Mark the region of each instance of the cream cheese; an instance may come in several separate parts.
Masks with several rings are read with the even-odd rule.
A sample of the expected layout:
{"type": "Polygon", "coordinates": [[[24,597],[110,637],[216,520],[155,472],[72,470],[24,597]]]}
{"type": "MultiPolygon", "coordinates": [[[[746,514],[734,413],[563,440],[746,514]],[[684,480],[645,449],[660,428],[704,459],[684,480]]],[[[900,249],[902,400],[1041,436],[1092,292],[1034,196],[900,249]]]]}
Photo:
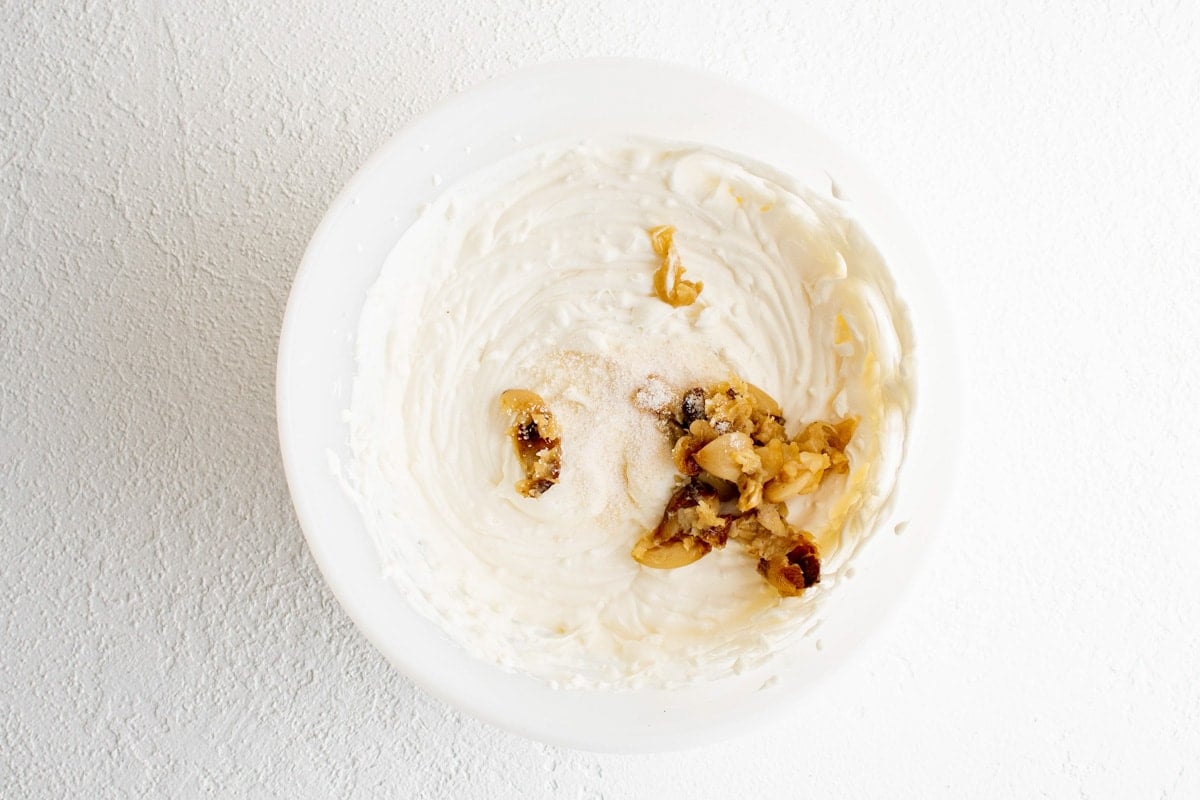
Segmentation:
{"type": "Polygon", "coordinates": [[[714,679],[763,665],[811,630],[895,488],[911,401],[911,333],[884,262],[831,187],[803,186],[761,165],[715,149],[642,139],[618,139],[529,150],[448,189],[399,240],[364,306],[357,337],[358,370],[351,403],[349,480],[386,572],[414,605],[478,658],[561,685],[588,687],[669,686],[714,679]],[[676,480],[667,437],[632,398],[648,384],[680,391],[728,378],[732,372],[779,399],[793,435],[808,421],[857,415],[860,424],[849,449],[851,474],[828,478],[817,493],[789,501],[789,520],[816,536],[825,566],[823,580],[801,598],[781,599],[735,543],[679,570],[657,571],[635,563],[629,549],[659,518],[676,480]],[[521,475],[496,398],[507,388],[532,389],[548,402],[562,426],[562,480],[538,499],[523,498],[512,488],[521,475]],[[705,283],[697,303],[677,310],[653,297],[650,280],[657,263],[646,230],[671,224],[688,279],[705,283]]]}

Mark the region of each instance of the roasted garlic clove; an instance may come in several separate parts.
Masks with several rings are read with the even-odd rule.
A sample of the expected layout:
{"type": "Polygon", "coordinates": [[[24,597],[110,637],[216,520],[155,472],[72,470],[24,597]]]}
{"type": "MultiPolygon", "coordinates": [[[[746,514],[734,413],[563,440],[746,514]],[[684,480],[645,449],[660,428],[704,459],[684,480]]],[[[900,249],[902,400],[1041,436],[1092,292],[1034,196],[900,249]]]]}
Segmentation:
{"type": "Polygon", "coordinates": [[[761,460],[755,451],[752,439],[744,433],[736,432],[720,436],[695,453],[694,460],[704,470],[717,477],[731,481],[737,481],[744,475],[751,475],[761,468],[761,460]]]}
{"type": "Polygon", "coordinates": [[[804,535],[787,554],[769,559],[759,559],[758,572],[784,597],[800,596],[808,588],[820,581],[821,567],[817,549],[808,534],[804,535]]]}
{"type": "Polygon", "coordinates": [[[737,509],[741,512],[746,512],[758,508],[762,503],[764,498],[762,482],[748,476],[743,476],[737,483],[739,494],[737,501],[737,509]]]}
{"type": "Polygon", "coordinates": [[[701,482],[690,481],[677,489],[668,501],[662,518],[657,527],[642,537],[632,551],[633,558],[644,565],[661,569],[669,569],[693,563],[716,547],[723,547],[728,539],[729,521],[718,514],[720,501],[714,488],[701,482]]]}
{"type": "Polygon", "coordinates": [[[538,497],[558,482],[561,463],[560,430],[557,421],[541,396],[529,390],[511,389],[501,393],[500,403],[503,410],[509,414],[511,421],[509,433],[525,477],[514,486],[518,492],[527,497],[538,497]]]}
{"type": "Polygon", "coordinates": [[[653,250],[660,259],[660,264],[653,276],[653,286],[655,295],[662,301],[674,307],[681,307],[693,304],[703,288],[703,283],[685,280],[681,277],[685,271],[673,241],[674,231],[673,226],[660,226],[650,230],[649,234],[653,250]]]}
{"type": "Polygon", "coordinates": [[[720,515],[720,500],[717,489],[707,483],[692,480],[677,489],[667,503],[663,519],[657,531],[658,540],[663,541],[679,534],[690,536],[716,547],[723,547],[727,541],[729,521],[720,515]]]}
{"type": "Polygon", "coordinates": [[[685,476],[692,477],[699,475],[703,471],[695,459],[696,455],[707,443],[690,435],[684,435],[678,439],[672,450],[672,457],[677,470],[685,476]]]}
{"type": "Polygon", "coordinates": [[[741,514],[731,520],[729,537],[741,543],[751,555],[760,559],[770,559],[787,553],[802,533],[788,524],[786,518],[786,507],[778,504],[764,503],[753,511],[741,514]]]}
{"type": "Polygon", "coordinates": [[[772,417],[782,417],[783,412],[781,407],[777,401],[763,390],[755,385],[748,382],[744,383],[747,392],[753,401],[758,411],[772,417]]]}
{"type": "MultiPolygon", "coordinates": [[[[658,526],[634,547],[634,558],[650,567],[671,568],[692,563],[715,548],[724,547],[730,538],[737,540],[758,563],[759,572],[784,596],[797,596],[820,579],[820,557],[810,536],[788,524],[785,500],[818,490],[827,474],[847,472],[849,463],[845,450],[856,429],[857,419],[811,423],[794,439],[788,438],[780,404],[763,390],[734,376],[705,390],[697,387],[686,391],[669,421],[676,436],[672,453],[677,469],[689,479],[674,492],[658,526]]],[[[658,228],[652,235],[657,252],[668,253],[671,247],[671,230],[658,228]]]]}
{"type": "Polygon", "coordinates": [[[662,542],[655,542],[652,532],[643,537],[633,548],[631,557],[645,566],[657,569],[674,569],[692,564],[711,551],[712,546],[691,536],[684,535],[662,542]]]}
{"type": "Polygon", "coordinates": [[[817,422],[809,424],[795,440],[801,450],[826,455],[829,459],[831,472],[844,473],[848,471],[848,458],[844,452],[850,442],[857,427],[858,419],[851,417],[837,423],[817,422]]]}
{"type": "Polygon", "coordinates": [[[705,391],[701,388],[695,387],[690,389],[685,393],[681,403],[680,416],[680,422],[683,428],[688,429],[695,421],[705,419],[706,415],[705,408],[705,391]]]}
{"type": "Polygon", "coordinates": [[[679,472],[690,477],[695,476],[700,473],[701,469],[694,459],[695,454],[706,445],[718,437],[714,429],[703,419],[698,419],[691,422],[686,433],[677,440],[673,448],[672,454],[674,462],[679,472]]]}
{"type": "Polygon", "coordinates": [[[752,438],[758,443],[769,444],[775,441],[787,441],[787,435],[783,424],[782,417],[768,416],[763,416],[755,421],[755,427],[751,434],[752,438]]]}
{"type": "Polygon", "coordinates": [[[767,484],[764,495],[768,501],[774,503],[782,502],[794,496],[812,493],[818,488],[831,462],[828,456],[819,453],[801,452],[794,458],[784,463],[776,477],[767,484]]]}

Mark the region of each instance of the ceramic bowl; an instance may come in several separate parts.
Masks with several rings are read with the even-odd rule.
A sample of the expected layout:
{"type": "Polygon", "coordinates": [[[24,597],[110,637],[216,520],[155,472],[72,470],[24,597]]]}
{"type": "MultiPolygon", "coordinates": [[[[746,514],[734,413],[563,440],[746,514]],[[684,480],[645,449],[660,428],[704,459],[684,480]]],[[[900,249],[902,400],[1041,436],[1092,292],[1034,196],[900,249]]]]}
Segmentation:
{"type": "Polygon", "coordinates": [[[933,540],[952,462],[957,417],[956,372],[947,319],[928,261],[900,211],[860,166],[801,117],[745,89],[696,71],[652,62],[605,59],[549,64],[522,71],[453,97],[400,132],[366,163],[336,199],[311,241],[291,290],[279,346],[277,405],[281,452],[294,504],[310,550],[331,589],[364,635],[415,683],[463,711],[538,740],[593,750],[646,752],[714,741],[791,713],[797,700],[840,665],[889,613],[933,540]],[[383,571],[360,516],[337,476],[336,465],[349,459],[345,411],[354,375],[355,334],[363,302],[391,248],[425,204],[442,191],[430,178],[440,174],[446,186],[523,148],[556,140],[633,133],[669,140],[705,143],[741,154],[798,177],[821,172],[832,178],[889,264],[914,326],[917,399],[895,502],[855,564],[855,579],[840,584],[820,612],[819,638],[799,644],[809,650],[773,682],[753,673],[675,690],[608,691],[555,689],[538,680],[475,660],[414,609],[383,571]]]}

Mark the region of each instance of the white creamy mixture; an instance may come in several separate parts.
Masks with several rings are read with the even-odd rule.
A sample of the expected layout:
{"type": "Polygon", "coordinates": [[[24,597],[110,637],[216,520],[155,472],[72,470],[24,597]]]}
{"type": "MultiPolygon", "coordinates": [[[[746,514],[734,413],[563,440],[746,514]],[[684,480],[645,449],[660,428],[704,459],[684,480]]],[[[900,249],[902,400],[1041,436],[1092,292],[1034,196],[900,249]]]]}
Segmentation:
{"type": "Polygon", "coordinates": [[[762,166],[712,149],[635,138],[525,152],[445,192],[399,240],[365,306],[358,331],[358,369],[349,419],[354,460],[348,477],[389,576],[403,588],[411,602],[479,658],[568,686],[667,686],[718,678],[759,666],[810,630],[857,549],[869,536],[896,481],[911,398],[909,327],[884,262],[831,190],[802,187],[762,166]],[[677,392],[728,378],[731,372],[765,389],[781,402],[792,436],[808,421],[860,417],[849,452],[851,474],[828,477],[817,493],[789,501],[790,521],[816,536],[823,562],[823,581],[800,598],[780,599],[735,542],[684,568],[659,572],[632,560],[630,547],[659,520],[676,480],[668,438],[631,398],[654,375],[677,392]],[[508,387],[542,394],[562,426],[562,480],[538,499],[523,498],[513,488],[521,473],[497,398],[508,387]],[[677,310],[653,297],[650,280],[657,263],[646,230],[672,224],[687,278],[705,283],[697,303],[677,310]]]}

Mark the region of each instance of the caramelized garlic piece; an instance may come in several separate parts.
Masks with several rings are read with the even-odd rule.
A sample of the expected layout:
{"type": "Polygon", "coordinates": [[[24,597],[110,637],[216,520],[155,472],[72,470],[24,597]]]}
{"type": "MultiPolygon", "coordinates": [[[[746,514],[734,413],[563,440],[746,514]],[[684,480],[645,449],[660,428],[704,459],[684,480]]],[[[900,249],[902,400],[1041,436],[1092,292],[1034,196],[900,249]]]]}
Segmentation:
{"type": "Polygon", "coordinates": [[[711,552],[711,546],[704,542],[689,536],[681,537],[656,544],[650,537],[645,537],[636,544],[631,553],[632,557],[644,566],[657,569],[673,569],[689,565],[711,552]]]}
{"type": "Polygon", "coordinates": [[[800,596],[808,588],[820,581],[821,565],[817,549],[808,534],[804,533],[793,548],[784,555],[768,559],[760,559],[757,570],[782,597],[800,596]]]}
{"type": "Polygon", "coordinates": [[[509,431],[520,464],[526,476],[514,486],[520,494],[532,498],[538,497],[558,482],[561,463],[561,433],[557,421],[541,396],[531,391],[520,389],[510,389],[501,394],[500,403],[503,410],[510,416],[511,424],[509,431]]]}
{"type": "Polygon", "coordinates": [[[798,495],[816,492],[827,474],[843,474],[849,470],[845,450],[857,426],[857,419],[849,418],[836,423],[816,422],[809,424],[796,439],[788,440],[780,405],[769,394],[752,384],[734,378],[711,388],[706,395],[704,420],[717,435],[697,448],[698,439],[689,432],[676,443],[676,464],[689,467],[692,461],[699,469],[737,484],[741,492],[737,508],[744,512],[759,507],[763,502],[778,503],[798,495]]]}
{"type": "Polygon", "coordinates": [[[674,227],[665,225],[650,229],[649,234],[654,252],[660,259],[660,264],[653,276],[653,286],[655,295],[662,301],[674,307],[690,306],[696,300],[703,288],[703,283],[685,280],[681,277],[685,271],[673,241],[674,227]]]}
{"type": "Polygon", "coordinates": [[[690,481],[676,489],[668,502],[661,521],[654,529],[643,536],[634,547],[631,554],[634,559],[646,566],[661,569],[672,569],[693,563],[709,553],[715,547],[723,547],[729,535],[729,521],[719,515],[719,500],[715,488],[697,481],[690,481]]]}
{"type": "Polygon", "coordinates": [[[740,432],[734,432],[719,436],[695,453],[694,460],[701,469],[715,476],[728,481],[736,482],[744,475],[751,475],[761,470],[762,463],[754,448],[754,443],[750,436],[740,432]]]}
{"type": "MultiPolygon", "coordinates": [[[[671,569],[694,563],[713,549],[723,547],[732,537],[758,562],[758,572],[783,597],[797,596],[820,579],[820,556],[811,535],[788,524],[785,499],[817,491],[826,475],[848,473],[850,463],[845,451],[857,427],[857,419],[848,418],[835,423],[818,421],[807,425],[795,439],[788,439],[780,403],[760,388],[735,377],[705,390],[696,386],[684,393],[671,422],[677,436],[672,453],[676,468],[689,479],[671,497],[661,522],[634,546],[632,557],[648,567],[671,569]]],[[[671,249],[671,229],[657,229],[656,249],[671,249]]]]}

